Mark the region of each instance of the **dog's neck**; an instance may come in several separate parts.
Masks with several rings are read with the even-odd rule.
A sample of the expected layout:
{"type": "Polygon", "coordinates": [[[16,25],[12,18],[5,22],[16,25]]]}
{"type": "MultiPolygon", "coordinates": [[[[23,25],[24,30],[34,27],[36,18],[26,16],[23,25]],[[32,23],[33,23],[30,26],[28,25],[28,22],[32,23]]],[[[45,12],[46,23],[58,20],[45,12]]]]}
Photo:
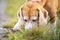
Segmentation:
{"type": "Polygon", "coordinates": [[[45,1],[43,0],[28,0],[26,1],[35,2],[41,5],[41,6],[45,6],[44,5],[46,2],[46,0],[45,1]]]}

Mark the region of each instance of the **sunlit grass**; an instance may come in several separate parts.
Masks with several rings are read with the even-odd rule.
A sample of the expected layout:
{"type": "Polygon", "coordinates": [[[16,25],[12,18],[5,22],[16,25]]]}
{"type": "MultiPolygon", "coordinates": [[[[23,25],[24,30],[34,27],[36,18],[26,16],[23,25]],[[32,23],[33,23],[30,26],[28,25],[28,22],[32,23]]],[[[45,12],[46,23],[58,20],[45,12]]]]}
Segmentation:
{"type": "MultiPolygon", "coordinates": [[[[57,28],[56,26],[57,30],[56,29],[55,33],[50,34],[49,30],[51,30],[49,28],[51,27],[48,25],[44,26],[40,25],[39,27],[35,28],[33,27],[32,29],[28,30],[21,30],[24,32],[18,31],[15,33],[14,34],[11,30],[9,35],[7,39],[8,40],[60,40],[60,21],[57,22],[57,28]]],[[[4,27],[9,28],[13,27],[16,23],[18,21],[14,19],[16,21],[11,20],[11,23],[4,26],[4,27]]]]}
{"type": "Polygon", "coordinates": [[[47,31],[49,28],[49,26],[39,26],[41,27],[37,27],[35,30],[34,28],[30,30],[21,30],[24,32],[19,31],[16,33],[10,32],[8,39],[11,40],[60,40],[60,28],[56,30],[56,36],[53,32],[51,35],[49,31],[47,31]]]}

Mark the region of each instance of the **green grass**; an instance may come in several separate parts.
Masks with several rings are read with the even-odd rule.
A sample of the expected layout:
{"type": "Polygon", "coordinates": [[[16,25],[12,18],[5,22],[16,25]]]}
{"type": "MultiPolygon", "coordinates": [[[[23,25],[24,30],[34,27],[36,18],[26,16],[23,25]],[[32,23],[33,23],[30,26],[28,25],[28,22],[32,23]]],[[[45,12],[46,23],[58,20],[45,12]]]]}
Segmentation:
{"type": "Polygon", "coordinates": [[[8,40],[60,40],[60,28],[55,31],[56,32],[51,34],[49,31],[47,31],[49,27],[49,26],[40,26],[40,27],[35,28],[35,29],[34,28],[30,30],[23,30],[23,32],[19,31],[17,33],[10,32],[9,36],[8,36],[8,40]],[[57,34],[55,35],[55,33],[57,34]],[[33,30],[34,29],[34,30],[33,30]]]}
{"type": "MultiPolygon", "coordinates": [[[[40,27],[34,28],[33,28],[30,30],[21,30],[24,32],[18,31],[15,33],[14,34],[11,30],[9,36],[8,35],[7,40],[60,40],[60,21],[57,22],[57,27],[56,27],[57,29],[54,34],[54,32],[52,33],[51,33],[48,31],[50,27],[51,26],[45,25],[47,26],[41,26],[40,24],[40,27]]],[[[17,21],[16,19],[15,21],[11,21],[11,23],[4,26],[4,27],[9,28],[14,26],[17,21]]]]}
{"type": "Polygon", "coordinates": [[[60,11],[58,11],[58,17],[60,20],[60,11]]]}

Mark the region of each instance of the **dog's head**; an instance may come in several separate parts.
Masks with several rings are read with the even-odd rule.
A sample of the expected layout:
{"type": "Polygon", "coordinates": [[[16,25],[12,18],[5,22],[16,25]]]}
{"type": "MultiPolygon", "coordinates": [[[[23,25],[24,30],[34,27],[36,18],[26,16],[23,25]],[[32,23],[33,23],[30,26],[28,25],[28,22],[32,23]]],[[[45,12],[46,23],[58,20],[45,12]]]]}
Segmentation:
{"type": "Polygon", "coordinates": [[[42,7],[38,5],[40,4],[33,2],[35,3],[31,3],[31,1],[29,4],[29,2],[21,8],[18,13],[18,17],[23,19],[26,24],[25,23],[25,28],[26,26],[28,30],[28,27],[36,26],[39,21],[39,24],[46,24],[47,22],[47,18],[48,14],[47,10],[46,10],[42,7]]]}

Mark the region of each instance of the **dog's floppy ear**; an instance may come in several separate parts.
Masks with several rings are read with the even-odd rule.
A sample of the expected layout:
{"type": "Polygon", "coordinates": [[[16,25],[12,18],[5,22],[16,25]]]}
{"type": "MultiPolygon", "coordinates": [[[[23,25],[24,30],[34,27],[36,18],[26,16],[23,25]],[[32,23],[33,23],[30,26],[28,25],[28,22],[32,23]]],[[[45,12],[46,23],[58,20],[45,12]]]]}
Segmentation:
{"type": "Polygon", "coordinates": [[[18,18],[22,18],[22,14],[23,16],[22,11],[22,7],[18,12],[17,14],[18,18]]]}
{"type": "Polygon", "coordinates": [[[39,8],[39,24],[47,24],[48,14],[48,12],[43,8],[44,9],[39,8]]]}
{"type": "Polygon", "coordinates": [[[39,16],[44,16],[44,18],[47,18],[48,16],[48,11],[46,9],[42,8],[40,8],[39,10],[38,8],[39,14],[39,16]]]}
{"type": "Polygon", "coordinates": [[[43,13],[45,18],[49,17],[48,16],[48,11],[45,9],[43,9],[43,13]]]}

